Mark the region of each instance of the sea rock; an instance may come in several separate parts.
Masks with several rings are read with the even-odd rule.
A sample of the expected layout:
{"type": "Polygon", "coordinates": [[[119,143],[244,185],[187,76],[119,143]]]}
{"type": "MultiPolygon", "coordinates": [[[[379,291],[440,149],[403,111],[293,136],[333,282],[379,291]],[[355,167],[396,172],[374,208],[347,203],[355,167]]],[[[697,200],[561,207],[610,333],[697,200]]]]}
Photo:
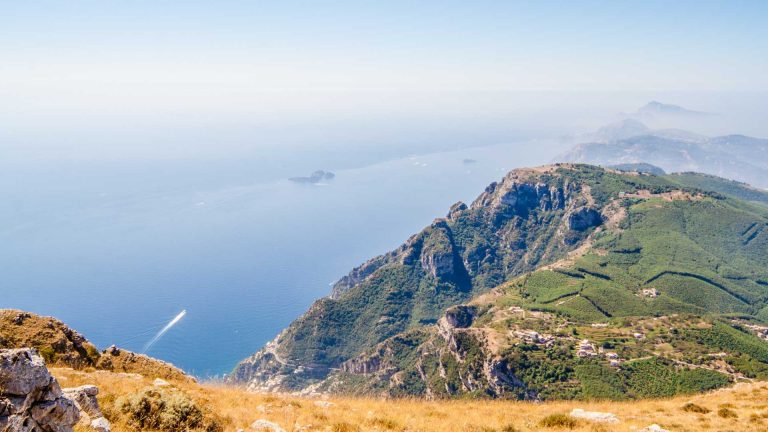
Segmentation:
{"type": "Polygon", "coordinates": [[[260,419],[255,421],[250,425],[250,429],[257,431],[284,432],[286,431],[277,424],[273,422],[264,419],[260,419]]]}
{"type": "Polygon", "coordinates": [[[0,350],[0,430],[18,432],[71,432],[80,418],[79,411],[74,401],[65,396],[56,380],[48,371],[42,358],[38,354],[36,350],[26,348],[0,350]]]}
{"type": "Polygon", "coordinates": [[[571,411],[570,416],[575,418],[587,420],[595,422],[606,423],[619,423],[619,419],[617,418],[615,414],[602,412],[586,411],[582,409],[576,408],[571,411]]]}

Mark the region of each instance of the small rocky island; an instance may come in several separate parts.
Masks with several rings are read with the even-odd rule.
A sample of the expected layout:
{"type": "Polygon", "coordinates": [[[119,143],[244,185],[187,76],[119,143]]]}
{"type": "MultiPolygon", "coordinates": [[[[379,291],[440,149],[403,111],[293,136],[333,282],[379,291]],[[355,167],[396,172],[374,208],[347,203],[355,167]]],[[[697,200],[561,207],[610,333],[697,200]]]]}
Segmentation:
{"type": "Polygon", "coordinates": [[[290,181],[298,183],[313,184],[317,184],[323,181],[329,181],[334,179],[335,175],[333,172],[321,170],[317,170],[312,173],[308,176],[294,177],[289,178],[290,181]]]}

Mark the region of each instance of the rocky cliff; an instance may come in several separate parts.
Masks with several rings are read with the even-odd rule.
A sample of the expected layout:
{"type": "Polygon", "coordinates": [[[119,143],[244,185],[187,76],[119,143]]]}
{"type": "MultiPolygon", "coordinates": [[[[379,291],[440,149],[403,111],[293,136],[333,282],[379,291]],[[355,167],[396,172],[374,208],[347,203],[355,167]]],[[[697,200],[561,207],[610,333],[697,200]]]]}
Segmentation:
{"type": "Polygon", "coordinates": [[[470,395],[524,399],[663,396],[718,387],[738,378],[762,376],[763,365],[768,368],[768,345],[752,330],[733,346],[722,342],[751,321],[768,318],[766,259],[768,253],[767,211],[737,198],[755,190],[708,176],[658,176],[567,164],[515,171],[490,186],[469,206],[460,203],[397,249],[370,261],[338,281],[332,297],[320,300],[269,344],[237,367],[229,379],[255,390],[444,398],[470,395]],[[645,386],[642,376],[657,374],[670,384],[645,386]],[[720,314],[739,314],[739,322],[723,322],[720,314]],[[688,185],[713,185],[714,191],[688,185]]]}
{"type": "Polygon", "coordinates": [[[397,249],[369,261],[336,282],[331,297],[321,299],[264,348],[238,366],[229,378],[232,382],[246,383],[253,389],[288,390],[299,391],[323,380],[333,370],[344,367],[344,363],[395,334],[436,323],[447,307],[463,302],[537,266],[554,262],[579,246],[602,221],[601,206],[592,195],[590,188],[573,175],[579,168],[564,165],[512,171],[502,181],[493,183],[469,206],[459,202],[452,206],[447,216],[436,220],[397,249]]]}

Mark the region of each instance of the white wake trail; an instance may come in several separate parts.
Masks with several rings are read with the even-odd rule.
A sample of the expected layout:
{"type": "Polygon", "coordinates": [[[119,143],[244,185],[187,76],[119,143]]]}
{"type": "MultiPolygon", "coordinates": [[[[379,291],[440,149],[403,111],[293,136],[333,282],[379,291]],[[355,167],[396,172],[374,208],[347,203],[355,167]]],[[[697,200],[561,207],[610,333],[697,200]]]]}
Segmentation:
{"type": "Polygon", "coordinates": [[[186,310],[183,310],[175,317],[154,336],[142,349],[142,353],[145,353],[166,333],[175,325],[185,316],[187,312],[186,310]]]}

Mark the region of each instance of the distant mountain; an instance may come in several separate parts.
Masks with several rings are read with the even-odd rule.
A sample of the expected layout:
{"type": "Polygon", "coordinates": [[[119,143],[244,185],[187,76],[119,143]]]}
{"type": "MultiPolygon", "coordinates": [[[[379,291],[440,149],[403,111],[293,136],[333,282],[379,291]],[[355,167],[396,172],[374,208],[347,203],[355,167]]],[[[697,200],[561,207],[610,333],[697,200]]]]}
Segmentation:
{"type": "Polygon", "coordinates": [[[736,180],[764,188],[768,188],[768,140],[739,135],[732,135],[716,137],[706,137],[685,131],[672,129],[656,130],[641,127],[642,123],[632,120],[625,120],[600,129],[593,134],[581,136],[585,141],[576,145],[569,151],[555,158],[557,162],[587,163],[607,166],[625,164],[648,163],[659,167],[668,172],[692,171],[705,173],[736,180]]]}
{"type": "Polygon", "coordinates": [[[460,203],[397,249],[363,264],[338,281],[331,296],[320,300],[265,347],[238,365],[229,380],[257,390],[444,398],[457,397],[492,397],[530,399],[618,399],[668,396],[716,388],[744,378],[768,379],[768,210],[740,198],[766,202],[768,194],[739,183],[700,174],[661,176],[604,169],[587,165],[559,164],[540,168],[516,170],[490,186],[469,206],[460,203]]]}
{"type": "Polygon", "coordinates": [[[712,113],[690,110],[677,105],[663,103],[656,101],[652,101],[638,109],[638,111],[633,115],[640,117],[667,116],[671,115],[676,116],[703,116],[714,115],[712,113]]]}

